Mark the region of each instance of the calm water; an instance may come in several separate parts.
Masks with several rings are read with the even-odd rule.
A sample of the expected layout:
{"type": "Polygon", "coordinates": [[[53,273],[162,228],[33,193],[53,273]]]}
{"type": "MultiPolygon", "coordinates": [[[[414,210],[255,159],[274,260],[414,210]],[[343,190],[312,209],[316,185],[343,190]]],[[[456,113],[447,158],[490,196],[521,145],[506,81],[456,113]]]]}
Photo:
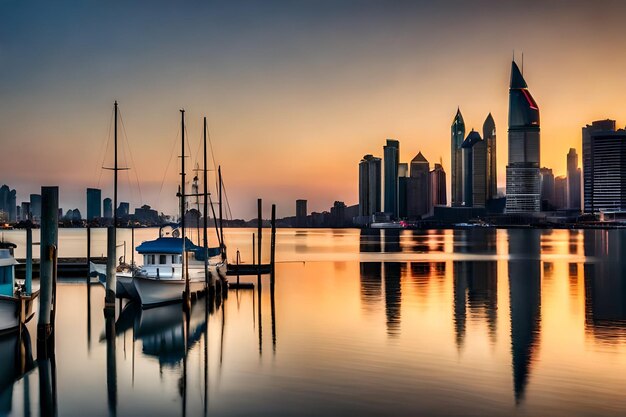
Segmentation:
{"type": "MultiPolygon", "coordinates": [[[[22,344],[20,366],[16,366],[17,337],[0,338],[0,415],[40,415],[55,407],[59,415],[163,415],[465,415],[488,416],[515,415],[625,415],[626,404],[626,231],[461,230],[364,233],[357,230],[278,230],[276,286],[272,297],[268,277],[263,278],[260,298],[256,290],[230,291],[227,299],[215,307],[198,300],[187,323],[178,304],[141,312],[131,305],[118,307],[116,321],[106,322],[103,313],[104,288],[78,281],[61,283],[58,292],[56,355],[52,361],[35,363],[36,327],[33,320],[22,344]],[[23,377],[19,368],[31,369],[23,377]]],[[[61,256],[85,256],[84,230],[61,230],[60,250],[61,256]]],[[[232,258],[239,248],[245,260],[250,260],[251,230],[228,230],[227,241],[232,258]]],[[[94,256],[104,251],[104,233],[94,232],[94,256]]],[[[136,243],[155,236],[155,229],[137,231],[136,243]]],[[[23,243],[21,232],[6,232],[5,239],[23,243]]],[[[127,239],[130,258],[130,234],[122,233],[119,241],[127,239]]]]}

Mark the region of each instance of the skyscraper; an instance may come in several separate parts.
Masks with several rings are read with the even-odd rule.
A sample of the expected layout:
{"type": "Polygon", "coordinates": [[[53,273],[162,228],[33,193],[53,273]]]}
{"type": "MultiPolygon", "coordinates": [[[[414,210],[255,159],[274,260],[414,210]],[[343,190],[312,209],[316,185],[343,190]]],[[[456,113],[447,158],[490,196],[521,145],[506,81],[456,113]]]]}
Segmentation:
{"type": "Polygon", "coordinates": [[[407,180],[409,176],[409,170],[408,163],[399,163],[398,166],[398,218],[407,218],[407,180]]]}
{"type": "Polygon", "coordinates": [[[296,199],[296,227],[306,227],[307,225],[307,200],[302,199],[298,199],[297,201],[296,199]]]}
{"type": "Polygon", "coordinates": [[[451,206],[461,206],[463,201],[462,170],[462,155],[461,146],[465,138],[465,126],[463,118],[459,107],[451,126],[451,206]]]}
{"type": "Polygon", "coordinates": [[[462,162],[463,205],[467,207],[485,207],[486,202],[487,172],[487,151],[486,142],[480,136],[478,132],[472,130],[462,144],[462,162]]]}
{"type": "Polygon", "coordinates": [[[568,200],[567,208],[577,210],[581,210],[581,171],[578,165],[578,156],[574,148],[570,148],[567,158],[567,202],[568,200]]]}
{"type": "Polygon", "coordinates": [[[397,218],[399,213],[398,210],[398,181],[399,147],[399,141],[391,139],[387,139],[386,145],[383,147],[384,155],[384,211],[390,214],[392,217],[397,218]]]}
{"type": "Polygon", "coordinates": [[[30,194],[30,206],[31,220],[35,223],[39,223],[41,219],[41,195],[37,194],[30,194]]]}
{"type": "Polygon", "coordinates": [[[496,132],[495,122],[490,112],[483,125],[483,139],[486,143],[487,157],[487,169],[486,173],[487,177],[486,192],[486,199],[490,200],[497,197],[497,169],[496,132]]]}
{"type": "Polygon", "coordinates": [[[540,158],[540,122],[538,106],[528,90],[527,84],[514,60],[512,64],[509,95],[509,130],[508,135],[509,157],[506,172],[506,212],[513,213],[536,212],[540,211],[540,174],[539,170],[540,158]]]}
{"type": "Polygon", "coordinates": [[[410,166],[410,177],[406,178],[407,184],[407,217],[413,218],[425,215],[429,213],[431,205],[430,178],[430,174],[429,163],[420,151],[412,160],[410,166]]]}
{"type": "Polygon", "coordinates": [[[596,213],[601,211],[626,210],[626,130],[621,129],[615,130],[615,120],[604,120],[595,122],[582,128],[583,144],[583,168],[584,200],[584,211],[588,213],[596,213]]]}
{"type": "Polygon", "coordinates": [[[359,216],[370,216],[381,211],[381,159],[368,154],[363,157],[359,164],[359,216]]]}
{"type": "Polygon", "coordinates": [[[564,176],[557,176],[554,181],[554,209],[562,209],[566,208],[567,202],[567,178],[564,176]]]}
{"type": "Polygon", "coordinates": [[[431,204],[431,206],[445,206],[447,203],[446,176],[446,174],[441,163],[435,163],[434,168],[430,173],[431,204]]]}
{"type": "Polygon", "coordinates": [[[544,167],[540,169],[541,181],[541,211],[549,211],[554,209],[555,205],[555,179],[552,170],[548,168],[544,167]]]}
{"type": "Polygon", "coordinates": [[[101,189],[87,188],[86,194],[87,198],[87,220],[92,220],[96,218],[101,218],[101,189]]]}
{"type": "Polygon", "coordinates": [[[112,201],[111,198],[105,198],[103,201],[103,217],[109,219],[113,217],[112,201]]]}

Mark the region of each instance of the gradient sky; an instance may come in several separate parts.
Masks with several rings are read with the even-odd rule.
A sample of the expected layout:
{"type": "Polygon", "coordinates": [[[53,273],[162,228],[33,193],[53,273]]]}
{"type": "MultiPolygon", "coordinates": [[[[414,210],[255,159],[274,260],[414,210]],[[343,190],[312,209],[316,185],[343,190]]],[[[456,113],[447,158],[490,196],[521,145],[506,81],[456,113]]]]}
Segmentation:
{"type": "Polygon", "coordinates": [[[295,198],[309,199],[309,210],[325,210],[337,199],[353,205],[358,199],[358,162],[366,152],[381,156],[386,137],[401,141],[401,161],[408,162],[420,150],[432,164],[441,158],[447,172],[450,164],[450,124],[459,105],[468,128],[480,130],[487,113],[493,112],[498,134],[498,183],[504,188],[507,146],[508,80],[513,49],[519,59],[524,51],[524,75],[541,111],[541,165],[553,168],[556,175],[564,174],[568,148],[581,149],[581,126],[599,118],[614,118],[620,127],[626,123],[625,31],[626,3],[618,1],[405,2],[399,1],[213,1],[183,2],[147,1],[46,1],[0,0],[0,181],[18,189],[18,204],[43,185],[61,185],[61,206],[85,209],[85,187],[99,186],[110,196],[112,175],[97,168],[111,161],[111,149],[105,152],[114,99],[118,99],[136,169],[130,175],[141,182],[141,198],[136,186],[121,181],[120,200],[130,200],[133,207],[146,203],[171,213],[176,211],[174,159],[166,169],[178,136],[180,107],[187,110],[190,147],[195,153],[201,138],[201,117],[207,115],[217,161],[221,163],[234,217],[254,218],[257,196],[278,204],[279,217],[295,214],[295,198]]]}

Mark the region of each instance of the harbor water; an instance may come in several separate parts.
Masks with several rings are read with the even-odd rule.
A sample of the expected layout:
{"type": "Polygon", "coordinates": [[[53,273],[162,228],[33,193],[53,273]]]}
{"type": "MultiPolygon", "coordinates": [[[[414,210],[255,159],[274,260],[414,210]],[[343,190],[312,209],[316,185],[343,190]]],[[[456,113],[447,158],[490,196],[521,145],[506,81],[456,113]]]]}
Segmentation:
{"type": "MultiPolygon", "coordinates": [[[[551,230],[474,228],[462,230],[395,231],[362,231],[355,229],[277,229],[275,286],[271,287],[269,276],[239,278],[254,285],[253,289],[230,290],[227,297],[211,304],[202,298],[195,301],[187,317],[179,304],[144,310],[118,300],[114,319],[104,319],[104,287],[78,279],[59,279],[55,354],[47,360],[36,360],[36,317],[21,335],[11,334],[0,337],[0,415],[131,416],[357,415],[361,416],[450,415],[489,416],[623,416],[626,409],[626,230],[551,230]]],[[[86,257],[85,229],[59,229],[59,256],[86,257]]],[[[243,261],[252,261],[252,229],[226,229],[229,261],[239,249],[243,261]]],[[[132,258],[130,230],[118,231],[118,257],[132,258]]],[[[25,231],[4,231],[3,239],[17,243],[16,258],[24,257],[25,231]]],[[[105,230],[92,230],[92,257],[105,254],[105,230]]],[[[156,237],[159,229],[136,229],[135,244],[156,237]]],[[[269,261],[269,238],[264,239],[264,262],[269,261]]]]}

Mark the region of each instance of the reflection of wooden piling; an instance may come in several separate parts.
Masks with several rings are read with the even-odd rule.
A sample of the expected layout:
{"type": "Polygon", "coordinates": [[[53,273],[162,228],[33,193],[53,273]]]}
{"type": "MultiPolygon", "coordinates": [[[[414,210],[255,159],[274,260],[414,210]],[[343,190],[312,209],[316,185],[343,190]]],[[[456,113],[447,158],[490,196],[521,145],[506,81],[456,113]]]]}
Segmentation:
{"type": "Polygon", "coordinates": [[[272,273],[272,280],[273,278],[274,267],[275,261],[275,248],[276,226],[276,205],[272,203],[271,218],[271,243],[270,262],[272,273]]]}
{"type": "Polygon", "coordinates": [[[257,241],[257,248],[258,252],[257,257],[258,265],[260,266],[262,262],[262,226],[263,228],[262,221],[262,199],[258,198],[258,216],[257,221],[258,219],[257,241]]]}
{"type": "Polygon", "coordinates": [[[105,325],[106,347],[106,367],[107,373],[106,377],[107,387],[107,402],[109,410],[109,415],[115,416],[117,412],[117,379],[116,356],[116,341],[115,318],[115,314],[114,309],[105,309],[105,325]]]}
{"type": "Polygon", "coordinates": [[[254,265],[256,264],[255,243],[255,233],[253,233],[252,236],[252,264],[254,265]]]}
{"type": "Polygon", "coordinates": [[[56,278],[56,260],[57,254],[56,249],[58,245],[58,187],[42,187],[41,227],[40,232],[40,301],[38,325],[38,356],[40,351],[43,358],[47,357],[49,351],[53,351],[54,347],[54,323],[53,306],[55,296],[56,278]]]}

